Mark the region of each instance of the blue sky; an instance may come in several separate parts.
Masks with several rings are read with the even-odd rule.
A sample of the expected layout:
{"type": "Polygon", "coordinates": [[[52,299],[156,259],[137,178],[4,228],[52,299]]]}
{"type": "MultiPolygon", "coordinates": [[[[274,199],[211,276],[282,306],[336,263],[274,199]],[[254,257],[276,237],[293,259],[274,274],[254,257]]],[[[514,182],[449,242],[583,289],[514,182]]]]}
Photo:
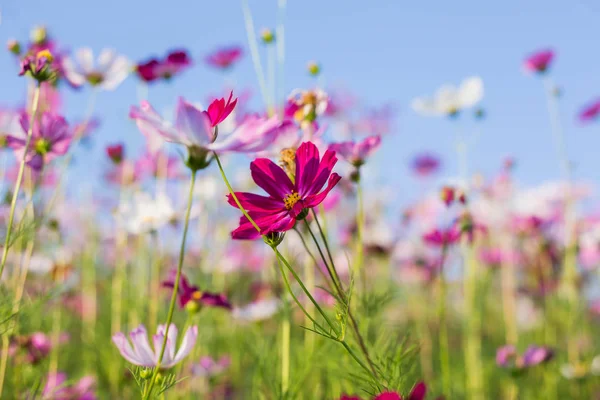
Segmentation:
{"type": "MultiPolygon", "coordinates": [[[[374,106],[388,102],[394,104],[398,112],[395,135],[387,137],[378,164],[386,169],[381,176],[404,193],[416,188],[409,176],[407,164],[416,151],[429,150],[442,154],[449,175],[456,171],[453,125],[444,119],[419,117],[409,108],[410,101],[416,96],[433,93],[437,87],[446,82],[458,83],[466,76],[477,74],[483,78],[486,92],[483,103],[488,116],[481,126],[481,138],[470,159],[471,169],[488,173],[496,171],[505,155],[513,155],[518,161],[517,177],[527,184],[559,177],[558,161],[551,138],[549,121],[541,80],[522,73],[521,64],[524,56],[533,50],[550,46],[558,52],[551,76],[565,90],[560,107],[570,158],[576,162],[576,176],[594,182],[600,179],[597,157],[600,141],[600,123],[582,127],[574,118],[580,107],[600,94],[600,57],[598,50],[600,7],[594,0],[509,0],[498,2],[468,0],[451,2],[427,0],[416,2],[392,0],[356,1],[289,0],[286,12],[286,89],[313,85],[305,70],[306,61],[316,58],[323,66],[323,78],[327,84],[343,85],[361,96],[365,103],[374,106]]],[[[158,2],[133,0],[74,1],[6,0],[0,3],[0,42],[12,38],[25,40],[32,25],[44,23],[63,45],[71,49],[89,45],[96,51],[110,46],[134,60],[162,54],[172,47],[186,46],[199,63],[170,85],[157,85],[150,90],[150,101],[160,109],[174,103],[177,96],[203,101],[208,93],[219,93],[223,85],[221,75],[205,67],[200,60],[207,52],[220,45],[239,43],[247,47],[241,3],[235,0],[158,2]]],[[[136,102],[136,81],[130,77],[117,91],[101,93],[96,106],[104,124],[96,136],[96,148],[77,157],[78,166],[104,162],[103,144],[122,140],[133,145],[140,143],[139,133],[127,119],[128,107],[136,102]]],[[[0,51],[0,106],[22,102],[24,82],[17,77],[13,56],[0,51]]],[[[277,7],[276,0],[249,0],[257,28],[274,26],[277,7]]],[[[249,56],[235,68],[234,79],[241,87],[259,88],[249,56]]],[[[89,91],[75,92],[67,91],[66,102],[68,116],[82,116],[89,91]]],[[[474,127],[471,121],[464,121],[462,128],[468,135],[474,127]]]]}

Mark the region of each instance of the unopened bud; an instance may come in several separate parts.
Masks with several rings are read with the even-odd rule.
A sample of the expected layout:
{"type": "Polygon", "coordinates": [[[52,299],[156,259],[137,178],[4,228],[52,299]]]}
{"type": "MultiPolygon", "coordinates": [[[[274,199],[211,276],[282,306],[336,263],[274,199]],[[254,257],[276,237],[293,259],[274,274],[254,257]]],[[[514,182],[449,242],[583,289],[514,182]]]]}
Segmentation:
{"type": "Polygon", "coordinates": [[[455,199],[455,189],[449,186],[445,186],[441,189],[440,194],[440,198],[448,208],[454,201],[455,199]]]}
{"type": "Polygon", "coordinates": [[[20,55],[21,51],[21,47],[19,42],[14,39],[10,39],[7,43],[7,48],[12,54],[16,55],[20,55]]]}
{"type": "Polygon", "coordinates": [[[307,69],[309,73],[311,76],[315,76],[319,75],[321,71],[321,67],[320,66],[317,62],[313,61],[312,61],[307,64],[307,69]]]}
{"type": "Polygon", "coordinates": [[[33,43],[39,44],[45,42],[47,38],[47,31],[45,27],[43,26],[36,26],[31,30],[30,34],[30,38],[33,43]]]}
{"type": "Polygon", "coordinates": [[[264,44],[269,44],[274,42],[275,40],[275,34],[272,29],[266,28],[264,28],[261,32],[261,38],[264,44]]]}

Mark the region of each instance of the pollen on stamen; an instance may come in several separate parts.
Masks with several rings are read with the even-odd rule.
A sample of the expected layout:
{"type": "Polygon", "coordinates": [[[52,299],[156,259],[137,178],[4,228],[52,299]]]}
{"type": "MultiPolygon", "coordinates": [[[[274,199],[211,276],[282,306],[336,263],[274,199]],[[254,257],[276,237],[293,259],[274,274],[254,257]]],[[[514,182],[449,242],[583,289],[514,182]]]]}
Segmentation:
{"type": "Polygon", "coordinates": [[[293,192],[284,197],[284,204],[286,208],[286,209],[291,210],[298,201],[300,201],[300,197],[299,193],[295,192],[293,192]]]}

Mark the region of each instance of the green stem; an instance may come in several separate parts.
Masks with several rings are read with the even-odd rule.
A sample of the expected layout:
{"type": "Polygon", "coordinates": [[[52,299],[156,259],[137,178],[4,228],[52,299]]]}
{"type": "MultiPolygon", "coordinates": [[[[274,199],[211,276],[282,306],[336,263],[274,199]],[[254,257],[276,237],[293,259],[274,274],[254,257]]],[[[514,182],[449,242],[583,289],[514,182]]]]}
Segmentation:
{"type": "Polygon", "coordinates": [[[363,293],[366,293],[367,282],[366,281],[366,272],[364,266],[364,247],[363,243],[364,225],[364,216],[363,195],[361,182],[359,177],[356,182],[357,190],[357,214],[356,218],[357,230],[356,256],[355,271],[359,271],[361,277],[363,293]]]}
{"type": "Polygon", "coordinates": [[[29,120],[29,126],[22,159],[20,162],[19,169],[12,197],[6,234],[2,257],[0,264],[0,277],[2,276],[5,267],[9,249],[13,223],[17,200],[19,193],[24,172],[27,155],[32,137],[33,129],[36,119],[39,102],[40,92],[40,86],[39,82],[34,92],[34,95],[31,114],[29,120]]]}
{"type": "Polygon", "coordinates": [[[450,364],[449,351],[448,332],[446,310],[446,305],[447,283],[445,279],[443,267],[444,266],[447,250],[447,246],[442,247],[439,281],[439,302],[438,306],[439,320],[439,336],[440,358],[443,390],[445,395],[451,396],[450,375],[450,364]]]}
{"type": "Polygon", "coordinates": [[[153,388],[156,382],[156,378],[158,374],[160,365],[162,361],[166,347],[168,336],[168,334],[173,317],[180,282],[185,252],[185,247],[188,230],[193,197],[196,174],[197,170],[192,170],[189,188],[188,201],[187,208],[185,216],[182,241],[180,248],[177,270],[169,308],[162,345],[158,360],[153,372],[148,389],[145,394],[144,399],[149,399],[153,388]]]}

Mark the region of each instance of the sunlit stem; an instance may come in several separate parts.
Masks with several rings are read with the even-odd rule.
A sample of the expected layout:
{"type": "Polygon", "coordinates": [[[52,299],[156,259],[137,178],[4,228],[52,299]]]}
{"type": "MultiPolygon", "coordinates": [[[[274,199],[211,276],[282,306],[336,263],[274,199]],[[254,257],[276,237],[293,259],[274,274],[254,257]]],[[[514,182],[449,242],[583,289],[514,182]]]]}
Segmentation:
{"type": "Polygon", "coordinates": [[[439,278],[438,279],[438,293],[439,297],[438,302],[439,338],[440,359],[442,378],[443,393],[448,396],[451,396],[451,383],[449,349],[449,342],[447,320],[446,310],[447,288],[447,284],[445,276],[444,265],[447,252],[447,247],[445,244],[442,249],[439,278]]]}
{"type": "Polygon", "coordinates": [[[155,331],[157,327],[158,316],[159,296],[156,296],[160,289],[160,269],[162,260],[160,252],[160,243],[157,231],[152,231],[151,236],[153,245],[154,255],[151,268],[151,275],[149,288],[150,292],[149,317],[149,323],[150,331],[155,331]]]}
{"type": "Polygon", "coordinates": [[[242,8],[244,16],[246,32],[252,60],[259,84],[260,91],[264,102],[268,107],[268,91],[258,49],[257,40],[254,25],[252,14],[247,0],[242,0],[242,8]]]}
{"type": "Polygon", "coordinates": [[[6,263],[10,244],[12,229],[17,201],[25,168],[26,158],[30,144],[34,125],[36,120],[39,102],[40,92],[40,83],[35,88],[31,114],[29,120],[29,129],[28,129],[26,141],[23,153],[23,158],[20,160],[19,169],[12,196],[8,222],[6,229],[5,241],[0,264],[0,277],[2,277],[6,263]]]}
{"type": "Polygon", "coordinates": [[[188,198],[183,230],[183,234],[179,253],[179,257],[176,276],[170,302],[166,323],[163,341],[161,347],[160,353],[149,384],[148,389],[144,396],[144,399],[149,399],[152,393],[152,390],[156,382],[156,378],[158,374],[160,365],[163,359],[170,327],[172,321],[181,278],[183,264],[185,253],[185,248],[193,199],[195,181],[197,170],[192,170],[191,175],[188,198]]]}
{"type": "Polygon", "coordinates": [[[276,51],[273,45],[271,44],[267,46],[267,65],[268,87],[268,98],[267,109],[270,117],[276,114],[276,106],[275,108],[276,100],[275,101],[276,96],[276,51]]]}
{"type": "Polygon", "coordinates": [[[290,371],[290,335],[291,331],[289,309],[284,317],[281,326],[281,344],[282,348],[281,361],[281,386],[282,396],[286,397],[285,396],[287,392],[289,387],[290,371]]]}
{"type": "MultiPolygon", "coordinates": [[[[277,19],[278,21],[276,31],[276,42],[277,64],[277,79],[275,99],[276,106],[280,100],[283,104],[285,96],[285,77],[284,73],[285,57],[285,36],[284,19],[287,0],[278,0],[278,10],[277,19]]],[[[280,119],[283,119],[284,105],[279,103],[280,119]]]]}
{"type": "MultiPolygon", "coordinates": [[[[347,307],[348,316],[355,335],[359,344],[361,350],[369,365],[371,374],[377,379],[378,374],[375,365],[370,356],[365,342],[361,334],[356,320],[351,309],[350,300],[344,291],[342,283],[336,269],[326,234],[322,228],[317,215],[313,208],[312,213],[318,228],[321,237],[325,246],[331,266],[330,267],[321,250],[319,250],[324,263],[327,267],[328,272],[331,274],[331,278],[334,282],[340,298],[347,307]]],[[[307,224],[308,229],[318,249],[320,247],[315,236],[313,235],[309,225],[307,224]]]]}
{"type": "Polygon", "coordinates": [[[356,181],[357,197],[357,213],[356,218],[357,232],[356,255],[355,271],[360,273],[364,293],[366,293],[367,282],[366,281],[366,273],[364,263],[364,241],[363,237],[364,231],[364,217],[363,196],[362,185],[359,176],[356,181]]]}

